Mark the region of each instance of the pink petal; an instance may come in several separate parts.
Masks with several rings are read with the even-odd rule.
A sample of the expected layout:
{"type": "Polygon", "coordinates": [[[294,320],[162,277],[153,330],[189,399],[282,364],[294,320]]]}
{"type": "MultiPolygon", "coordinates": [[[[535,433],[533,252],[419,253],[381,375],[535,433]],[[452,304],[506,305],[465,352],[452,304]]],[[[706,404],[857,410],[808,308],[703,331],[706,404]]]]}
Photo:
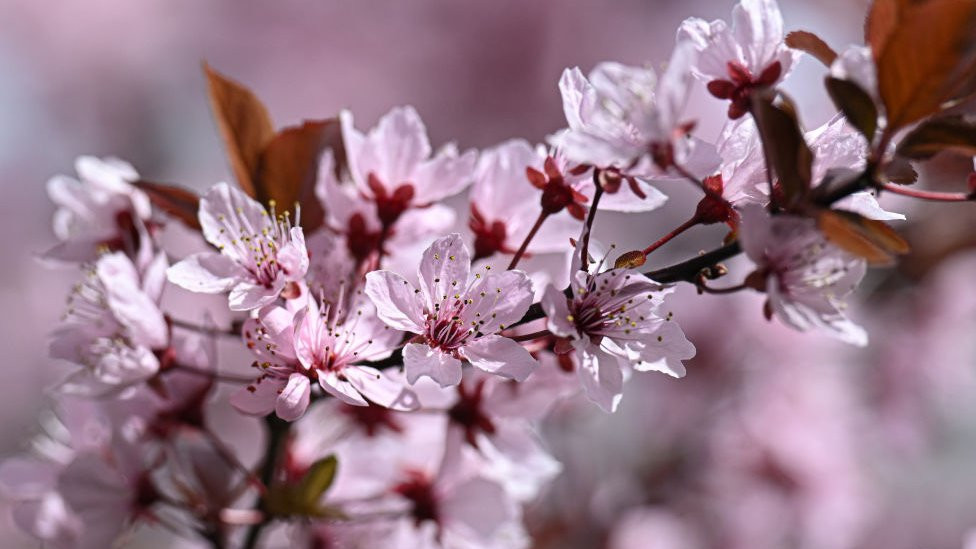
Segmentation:
{"type": "Polygon", "coordinates": [[[435,241],[423,254],[418,273],[421,289],[427,301],[427,308],[429,312],[435,309],[434,304],[448,299],[457,294],[463,294],[467,286],[471,260],[469,252],[459,233],[453,233],[435,241]]]}
{"type": "Polygon", "coordinates": [[[291,240],[280,249],[276,255],[276,260],[285,273],[286,280],[293,281],[298,281],[303,279],[308,269],[309,263],[309,258],[305,243],[304,234],[301,227],[293,227],[290,232],[291,240]]]}
{"type": "Polygon", "coordinates": [[[411,343],[404,346],[403,355],[406,376],[409,383],[414,384],[421,376],[429,376],[442,387],[454,386],[460,383],[462,375],[461,361],[437,349],[433,349],[427,345],[411,343]]]}
{"type": "Polygon", "coordinates": [[[377,310],[377,315],[384,323],[398,330],[422,334],[424,321],[423,308],[420,297],[414,287],[403,277],[390,271],[374,271],[366,274],[365,293],[373,303],[377,310]]]}
{"type": "Polygon", "coordinates": [[[597,348],[588,345],[579,353],[580,363],[578,373],[585,395],[607,412],[614,412],[619,404],[622,395],[623,377],[620,365],[615,358],[597,348]]]}
{"type": "Polygon", "coordinates": [[[415,201],[422,204],[440,201],[460,192],[472,182],[477,155],[475,151],[469,150],[458,156],[457,148],[452,143],[440,148],[434,158],[419,165],[415,171],[415,181],[417,185],[417,194],[415,201]]]}
{"type": "Polygon", "coordinates": [[[494,333],[519,321],[526,313],[534,298],[531,281],[524,272],[515,270],[488,274],[475,283],[465,295],[471,302],[464,310],[461,316],[462,323],[466,326],[470,326],[472,322],[477,322],[479,326],[478,330],[485,334],[494,333]]]}
{"type": "Polygon", "coordinates": [[[261,285],[254,284],[249,282],[241,282],[234,286],[229,295],[229,309],[236,311],[244,311],[256,309],[271,304],[277,300],[285,284],[285,280],[279,279],[271,288],[261,285]]]}
{"type": "Polygon", "coordinates": [[[460,353],[474,366],[487,372],[519,381],[526,379],[534,370],[538,366],[538,362],[519,344],[511,339],[496,335],[486,335],[469,342],[460,349],[460,353]]]}
{"type": "Polygon", "coordinates": [[[541,300],[541,305],[547,317],[547,328],[556,335],[563,337],[571,337],[576,335],[576,330],[575,325],[570,319],[571,315],[569,310],[567,297],[559,290],[550,284],[546,289],[541,300]]]}
{"type": "Polygon", "coordinates": [[[232,394],[229,400],[231,405],[241,413],[256,416],[265,416],[274,411],[280,393],[285,387],[286,383],[284,379],[273,377],[266,377],[252,384],[242,388],[232,394]]]}
{"type": "Polygon", "coordinates": [[[210,252],[202,252],[186,258],[167,269],[167,277],[170,282],[190,291],[204,293],[220,293],[230,290],[240,279],[246,275],[245,271],[229,258],[221,254],[210,252]]]}
{"type": "Polygon", "coordinates": [[[364,178],[370,172],[374,172],[390,190],[403,183],[412,183],[414,172],[423,160],[430,156],[431,150],[425,127],[419,115],[411,106],[393,108],[390,112],[383,116],[375,128],[369,132],[367,149],[372,149],[372,155],[368,156],[374,163],[367,165],[360,163],[359,167],[364,178]]]}
{"type": "Polygon", "coordinates": [[[393,379],[377,369],[363,366],[354,366],[345,368],[344,373],[351,384],[364,396],[374,403],[389,408],[400,411],[411,411],[419,408],[420,403],[415,392],[404,386],[402,382],[393,379]]]}
{"type": "Polygon", "coordinates": [[[136,344],[157,348],[164,347],[168,340],[168,326],[155,301],[142,291],[140,277],[135,267],[126,255],[119,251],[102,257],[96,264],[97,275],[105,287],[108,304],[115,316],[131,333],[136,344]]]}
{"type": "MultiPolygon", "coordinates": [[[[367,406],[369,405],[357,389],[357,388],[346,375],[341,379],[336,372],[327,372],[319,374],[319,385],[328,393],[345,403],[355,406],[367,406]]],[[[343,369],[345,374],[353,369],[353,367],[343,369]]]]}
{"type": "Polygon", "coordinates": [[[302,416],[309,405],[310,399],[310,382],[308,377],[301,373],[292,373],[288,379],[287,384],[277,399],[275,410],[278,417],[286,421],[292,421],[296,420],[302,416]]]}
{"type": "Polygon", "coordinates": [[[515,520],[517,513],[514,502],[510,499],[501,485],[483,478],[475,478],[462,482],[445,497],[442,507],[446,516],[445,521],[466,526],[484,538],[488,538],[506,523],[515,520]]]}

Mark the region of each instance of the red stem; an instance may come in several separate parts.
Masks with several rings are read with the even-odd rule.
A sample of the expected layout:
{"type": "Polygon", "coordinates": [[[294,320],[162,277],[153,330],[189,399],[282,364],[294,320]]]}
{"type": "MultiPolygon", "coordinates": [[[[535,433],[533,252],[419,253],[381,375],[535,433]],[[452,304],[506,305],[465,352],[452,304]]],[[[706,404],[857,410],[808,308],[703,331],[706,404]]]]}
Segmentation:
{"type": "Polygon", "coordinates": [[[643,250],[643,254],[646,256],[654,251],[685,231],[700,223],[697,215],[694,215],[688,220],[643,250]]]}
{"type": "Polygon", "coordinates": [[[530,242],[535,236],[542,225],[549,215],[547,211],[542,211],[527,235],[508,266],[508,270],[512,270],[516,267],[523,256],[530,242]]]}
{"type": "Polygon", "coordinates": [[[880,186],[882,190],[909,197],[926,200],[944,202],[963,202],[973,200],[973,198],[970,194],[962,193],[947,193],[914,189],[889,183],[886,183],[880,186]]]}

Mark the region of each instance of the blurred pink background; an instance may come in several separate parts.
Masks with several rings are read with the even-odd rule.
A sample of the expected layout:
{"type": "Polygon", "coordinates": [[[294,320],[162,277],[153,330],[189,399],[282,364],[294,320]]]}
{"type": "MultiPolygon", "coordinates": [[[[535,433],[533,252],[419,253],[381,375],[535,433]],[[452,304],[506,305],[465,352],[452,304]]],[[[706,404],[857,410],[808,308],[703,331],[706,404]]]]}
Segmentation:
{"type": "MultiPolygon", "coordinates": [[[[54,243],[44,182],[55,173],[72,173],[77,154],[113,155],[132,162],[146,179],[184,184],[199,190],[231,176],[207,106],[201,61],[251,87],[264,100],[279,127],[352,109],[361,127],[368,127],[393,105],[412,104],[421,112],[435,146],[454,139],[463,148],[489,146],[514,136],[538,142],[564,124],[556,83],[563,68],[578,65],[585,71],[603,59],[658,66],[668,57],[678,24],[687,16],[728,19],[732,1],[572,0],[499,0],[484,3],[439,1],[201,2],[177,0],[63,2],[0,0],[0,181],[4,194],[0,306],[5,312],[3,338],[5,381],[0,387],[0,455],[22,448],[46,402],[43,391],[63,372],[46,357],[46,335],[60,316],[75,270],[45,268],[33,256],[54,243]]],[[[696,420],[681,417],[680,403],[726,397],[718,380],[772,365],[772,374],[735,390],[761,392],[747,406],[763,422],[800,402],[802,409],[785,425],[738,425],[735,413],[707,423],[727,434],[701,455],[726,452],[734,469],[738,431],[754,428],[787,442],[809,431],[828,435],[791,446],[801,461],[832,447],[838,452],[819,474],[822,520],[808,527],[822,530],[817,547],[961,547],[965,529],[976,525],[973,430],[971,381],[976,355],[970,332],[938,340],[913,323],[929,317],[925,329],[942,335],[960,319],[972,328],[976,310],[933,281],[919,291],[929,309],[896,303],[889,293],[873,291],[891,280],[876,277],[862,288],[874,344],[865,351],[840,348],[819,336],[800,336],[775,325],[738,335],[736,325],[767,327],[760,315],[760,295],[700,299],[685,289],[685,329],[700,351],[685,380],[649,379],[630,385],[622,412],[612,417],[588,412],[570,425],[555,421],[557,457],[576,456],[552,493],[573,495],[572,486],[604,493],[608,524],[620,519],[622,505],[647,505],[647,493],[627,499],[628,476],[613,473],[675,435],[650,436],[648,415],[660,415],[662,430],[694,427],[696,420]],[[911,376],[945,367],[950,372],[936,377],[954,389],[932,397],[953,418],[942,453],[925,453],[896,465],[849,447],[863,439],[885,436],[885,427],[860,406],[900,391],[909,399],[927,383],[911,376]],[[881,532],[878,515],[899,521],[904,534],[881,532]],[[814,395],[789,396],[803,387],[821,387],[814,395]],[[896,495],[916,502],[887,509],[896,495]],[[904,349],[890,349],[893,337],[912,342],[904,349]],[[601,450],[591,443],[596,432],[608,438],[601,450]],[[759,333],[774,334],[773,340],[752,345],[759,333]],[[842,526],[851,540],[827,536],[842,526]],[[920,502],[929,496],[943,503],[928,508],[920,502]],[[826,364],[843,366],[816,378],[826,364]],[[854,516],[855,526],[831,517],[854,516]]],[[[866,1],[781,1],[787,29],[812,29],[837,48],[859,41],[866,1]]],[[[665,190],[677,205],[641,218],[608,215],[598,223],[598,234],[626,249],[646,244],[685,218],[696,198],[683,186],[665,190]]],[[[805,126],[813,129],[834,113],[821,85],[824,68],[804,58],[786,88],[799,102],[805,126]]],[[[698,88],[689,107],[704,138],[714,137],[724,120],[725,107],[698,88]]],[[[721,228],[681,238],[654,261],[685,257],[721,238],[721,228]]],[[[897,440],[921,411],[898,409],[887,417],[897,440]]],[[[672,524],[671,516],[646,507],[634,521],[638,526],[672,524]]],[[[5,527],[0,532],[3,547],[33,547],[5,527]]],[[[724,493],[752,494],[719,471],[711,483],[731,482],[724,493]]],[[[920,209],[918,219],[924,223],[930,210],[920,209]]],[[[709,414],[723,414],[721,407],[706,407],[709,414]]],[[[542,506],[541,517],[559,514],[542,506]]]]}

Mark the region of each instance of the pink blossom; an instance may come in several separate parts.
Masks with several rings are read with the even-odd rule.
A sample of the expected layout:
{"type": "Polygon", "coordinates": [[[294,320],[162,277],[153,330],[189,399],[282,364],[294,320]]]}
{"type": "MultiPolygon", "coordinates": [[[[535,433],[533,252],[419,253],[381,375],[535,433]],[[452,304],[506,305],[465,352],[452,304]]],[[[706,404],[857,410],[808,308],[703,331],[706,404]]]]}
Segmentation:
{"type": "MultiPolygon", "coordinates": [[[[717,189],[730,205],[741,208],[748,204],[769,204],[767,173],[762,146],[755,123],[752,119],[728,121],[723,129],[718,144],[718,150],[723,162],[717,180],[720,184],[717,189]]],[[[861,134],[849,125],[839,113],[823,125],[806,133],[804,137],[814,155],[811,173],[811,185],[817,186],[832,178],[856,177],[863,169],[868,151],[867,143],[861,134]]],[[[884,210],[870,191],[859,191],[835,203],[837,208],[855,212],[872,219],[885,220],[904,219],[904,215],[884,210]]]]}
{"type": "Polygon", "coordinates": [[[685,137],[692,125],[679,119],[688,97],[691,83],[690,68],[695,59],[694,47],[689,42],[679,42],[659,83],[653,70],[614,63],[601,63],[586,78],[578,68],[568,69],[561,76],[560,87],[568,129],[554,135],[549,139],[553,145],[563,150],[567,157],[578,163],[590,164],[600,168],[616,168],[626,174],[640,177],[658,175],[674,163],[684,165],[691,151],[691,142],[685,137]]]}
{"type": "Polygon", "coordinates": [[[762,207],[752,205],[743,209],[740,241],[745,254],[756,264],[759,283],[768,296],[767,316],[774,314],[791,327],[803,331],[816,328],[846,342],[860,346],[867,345],[867,333],[846,317],[844,300],[864,276],[866,268],[864,261],[830,243],[817,228],[813,219],[789,215],[770,216],[762,207]]]}
{"type": "MultiPolygon", "coordinates": [[[[694,357],[695,350],[673,318],[673,313],[662,314],[664,299],[674,289],[654,282],[638,272],[627,269],[613,269],[603,272],[592,273],[576,269],[571,277],[570,298],[551,284],[541,298],[550,331],[565,340],[556,348],[557,352],[574,353],[578,361],[578,373],[585,395],[606,411],[614,412],[621,398],[625,372],[631,367],[638,371],[659,371],[680,378],[686,373],[682,361],[694,357]]],[[[574,266],[579,267],[578,255],[574,260],[574,266]]]]}
{"type": "Polygon", "coordinates": [[[70,298],[63,322],[52,335],[50,351],[52,357],[65,360],[81,366],[69,375],[59,388],[65,392],[92,396],[113,394],[146,380],[157,373],[161,365],[156,353],[167,349],[169,341],[169,328],[158,304],[164,286],[167,261],[162,252],[140,273],[130,259],[120,251],[102,256],[76,287],[70,298]]]}
{"type": "Polygon", "coordinates": [[[41,456],[12,458],[0,465],[0,487],[6,496],[15,500],[14,519],[20,528],[57,549],[99,549],[111,546],[132,521],[151,512],[150,507],[156,500],[156,492],[143,466],[146,455],[140,449],[108,431],[105,417],[92,404],[68,402],[68,406],[60,408],[62,425],[50,425],[48,431],[64,435],[64,440],[44,436],[34,444],[41,456]]]}
{"type": "Polygon", "coordinates": [[[349,173],[359,193],[375,204],[377,216],[384,227],[391,227],[404,212],[411,208],[425,207],[462,191],[470,182],[476,158],[475,151],[468,151],[460,156],[454,144],[447,145],[433,155],[424,124],[415,110],[409,106],[395,108],[381,118],[377,126],[364,135],[354,128],[352,113],[344,110],[340,115],[349,173]]]}
{"type": "Polygon", "coordinates": [[[54,216],[54,231],[61,243],[44,254],[46,258],[75,262],[94,261],[102,250],[124,251],[134,258],[139,250],[149,247],[149,230],[152,211],[148,197],[131,184],[140,178],[134,168],[126,162],[113,158],[103,159],[83,155],[76,160],[75,166],[79,179],[61,175],[51,178],[47,184],[48,195],[58,208],[54,216]]]}
{"type": "Polygon", "coordinates": [[[315,193],[326,209],[326,225],[330,230],[343,236],[342,241],[349,255],[359,263],[365,262],[378,253],[396,262],[402,257],[412,259],[411,253],[423,250],[416,247],[418,243],[435,235],[442,234],[454,224],[456,215],[453,209],[443,204],[414,205],[406,208],[392,220],[384,222],[375,199],[363,193],[354,183],[338,179],[335,174],[333,155],[327,151],[321,158],[315,193]]]}
{"type": "Polygon", "coordinates": [[[199,218],[204,236],[219,252],[202,252],[190,256],[171,267],[167,273],[170,281],[190,291],[205,293],[222,293],[230,290],[229,302],[231,310],[250,310],[274,303],[290,283],[298,283],[305,275],[309,261],[302,229],[292,224],[287,213],[277,217],[241,191],[224,183],[217,183],[200,201],[199,218]]]}
{"type": "Polygon", "coordinates": [[[416,342],[408,343],[403,350],[405,370],[409,382],[413,383],[421,376],[429,376],[443,386],[456,385],[461,381],[461,361],[465,360],[485,371],[521,381],[531,373],[537,363],[525,349],[513,340],[496,334],[521,319],[531,304],[533,296],[530,280],[524,272],[515,270],[496,273],[476,274],[469,279],[471,263],[470,254],[457,232],[436,241],[424,252],[418,272],[421,289],[415,289],[412,284],[400,275],[390,271],[375,271],[368,274],[365,291],[376,307],[378,315],[389,327],[421,335],[416,342]]]}
{"type": "MultiPolygon", "coordinates": [[[[540,193],[533,185],[527,174],[529,168],[540,174],[547,156],[544,150],[536,149],[522,139],[512,139],[481,153],[475,172],[475,181],[470,194],[470,212],[469,227],[474,234],[474,260],[491,256],[497,253],[514,254],[518,249],[543,210],[540,200],[540,193]]],[[[526,249],[531,253],[548,253],[564,251],[569,238],[578,232],[578,222],[565,213],[549,215],[526,249]]],[[[583,176],[588,181],[590,176],[583,176]]]]}
{"type": "Polygon", "coordinates": [[[377,320],[368,301],[355,300],[347,316],[342,306],[329,307],[321,311],[314,300],[310,300],[306,308],[293,315],[284,308],[274,307],[263,310],[258,318],[248,322],[244,330],[249,346],[262,359],[255,363],[262,373],[255,383],[243,388],[234,395],[231,402],[241,412],[254,415],[266,415],[273,410],[281,418],[292,422],[302,416],[310,402],[312,381],[316,381],[323,390],[346,403],[358,406],[368,406],[369,402],[399,410],[408,410],[416,407],[416,397],[397,381],[379,370],[357,363],[387,358],[401,339],[401,334],[377,320]]]}
{"type": "Polygon", "coordinates": [[[731,29],[723,20],[707,22],[699,18],[690,18],[684,21],[678,31],[678,42],[691,41],[699,53],[697,63],[692,69],[697,77],[707,84],[708,90],[717,98],[731,100],[728,113],[731,119],[739,118],[749,110],[750,96],[754,89],[774,86],[788,74],[799,54],[785,45],[782,16],[775,0],[743,0],[733,8],[731,29]]]}

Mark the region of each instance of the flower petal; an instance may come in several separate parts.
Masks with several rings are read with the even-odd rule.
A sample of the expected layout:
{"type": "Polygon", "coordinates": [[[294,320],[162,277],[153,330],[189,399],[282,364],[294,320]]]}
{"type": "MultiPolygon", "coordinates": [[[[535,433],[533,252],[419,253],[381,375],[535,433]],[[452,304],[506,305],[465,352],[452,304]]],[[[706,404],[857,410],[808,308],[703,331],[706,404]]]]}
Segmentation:
{"type": "Polygon", "coordinates": [[[538,367],[538,363],[525,348],[511,339],[497,335],[488,335],[478,338],[464,345],[459,351],[472,365],[487,372],[519,381],[523,381],[538,367]]]}
{"type": "Polygon", "coordinates": [[[286,421],[293,421],[298,419],[305,413],[310,401],[310,382],[308,377],[301,373],[292,373],[288,379],[287,384],[278,397],[275,406],[275,410],[278,417],[286,421]]]}
{"type": "Polygon", "coordinates": [[[459,233],[452,233],[447,236],[437,240],[424,252],[418,272],[422,292],[425,294],[428,311],[434,311],[434,304],[445,300],[454,299],[452,296],[463,293],[467,286],[471,260],[470,254],[459,233]]]}
{"type": "Polygon", "coordinates": [[[424,321],[423,308],[421,301],[416,289],[403,277],[391,271],[374,271],[367,274],[364,292],[373,303],[376,308],[378,317],[389,326],[398,330],[422,334],[424,321]]]}
{"type": "Polygon", "coordinates": [[[169,281],[187,290],[202,293],[219,293],[227,291],[234,287],[242,277],[247,273],[228,257],[212,252],[202,252],[188,257],[168,268],[166,272],[169,281]]]}
{"type": "Polygon", "coordinates": [[[461,361],[437,349],[433,349],[427,345],[412,343],[404,346],[403,355],[405,371],[408,382],[414,384],[421,376],[428,376],[438,383],[442,387],[454,386],[460,383],[462,376],[461,361]]]}
{"type": "Polygon", "coordinates": [[[579,351],[580,362],[578,373],[584,392],[589,399],[598,405],[604,410],[611,413],[615,411],[622,397],[623,375],[617,359],[593,346],[587,345],[579,351]]]}
{"type": "Polygon", "coordinates": [[[231,405],[241,413],[254,416],[265,416],[274,411],[279,394],[285,387],[286,379],[275,377],[265,377],[259,379],[254,383],[238,390],[229,399],[231,405]]]}

